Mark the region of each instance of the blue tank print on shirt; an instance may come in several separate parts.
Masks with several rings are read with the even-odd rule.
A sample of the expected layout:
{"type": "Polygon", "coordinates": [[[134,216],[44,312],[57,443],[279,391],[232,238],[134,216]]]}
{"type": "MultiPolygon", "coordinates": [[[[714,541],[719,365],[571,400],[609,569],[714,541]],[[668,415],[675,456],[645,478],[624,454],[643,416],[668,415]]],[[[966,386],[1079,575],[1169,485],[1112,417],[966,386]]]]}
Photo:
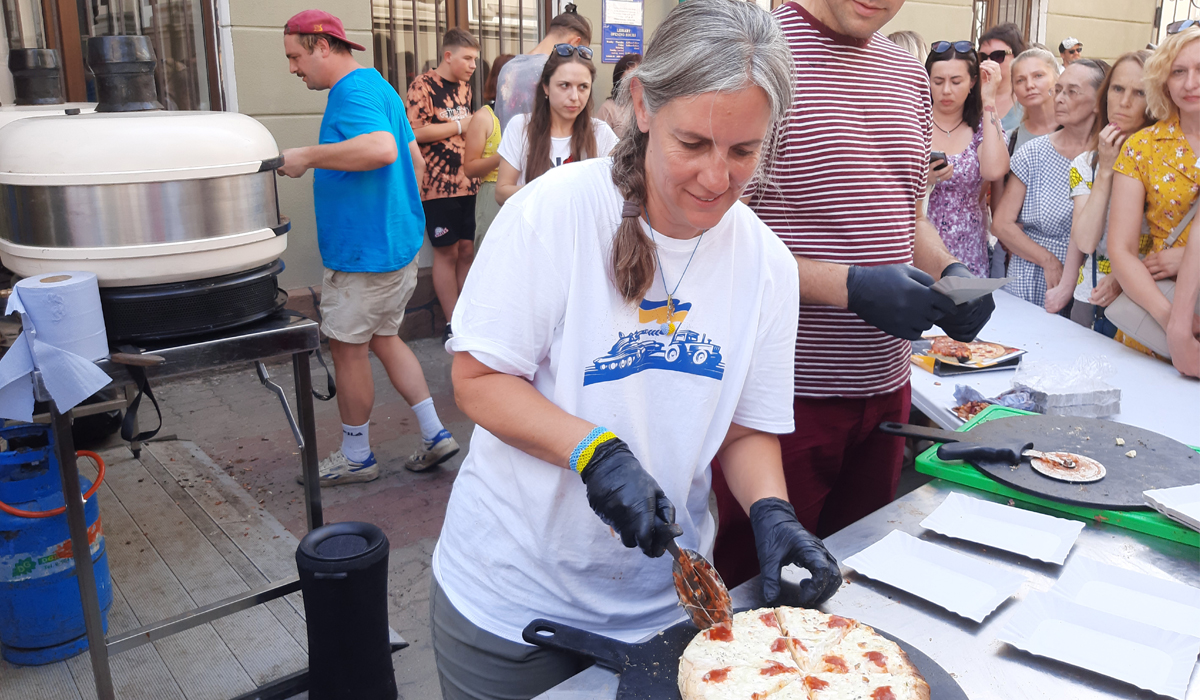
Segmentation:
{"type": "Polygon", "coordinates": [[[619,332],[619,339],[606,354],[594,360],[593,366],[584,371],[584,386],[618,380],[645,370],[657,369],[674,371],[713,378],[719,380],[723,378],[724,364],[720,346],[715,344],[705,334],[679,327],[693,305],[685,302],[676,301],[673,317],[676,326],[673,334],[667,327],[668,315],[667,302],[644,300],[639,307],[639,324],[655,324],[654,328],[636,330],[627,334],[619,332]]]}

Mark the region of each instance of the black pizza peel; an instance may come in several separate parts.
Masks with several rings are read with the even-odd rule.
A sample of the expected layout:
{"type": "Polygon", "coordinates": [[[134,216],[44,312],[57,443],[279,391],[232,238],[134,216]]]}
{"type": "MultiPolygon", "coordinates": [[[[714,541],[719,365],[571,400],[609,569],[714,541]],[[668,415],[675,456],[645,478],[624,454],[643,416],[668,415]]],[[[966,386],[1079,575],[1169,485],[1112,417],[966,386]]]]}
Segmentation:
{"type": "Polygon", "coordinates": [[[1069,504],[1093,508],[1123,511],[1146,511],[1152,508],[1145,503],[1143,491],[1195,484],[1200,473],[1200,454],[1178,441],[1142,428],[1099,419],[1062,416],[1024,415],[983,421],[966,431],[952,431],[888,422],[878,426],[884,433],[944,443],[937,454],[942,460],[964,459],[995,480],[1020,491],[1069,504]],[[1090,457],[1104,465],[1107,475],[1098,481],[1089,483],[1071,483],[1050,478],[1034,470],[1026,459],[1015,467],[1012,460],[1000,458],[1003,454],[1030,444],[1041,452],[1065,451],[1090,457]],[[971,446],[985,446],[991,450],[975,451],[971,446]]]}
{"type": "MultiPolygon", "coordinates": [[[[620,677],[616,700],[681,700],[678,685],[679,660],[688,644],[700,631],[689,621],[681,622],[664,630],[645,642],[628,643],[544,619],[535,619],[524,628],[522,637],[528,643],[592,658],[597,665],[618,673],[620,677]]],[[[931,688],[931,700],[968,700],[967,696],[950,674],[924,653],[909,644],[877,629],[880,635],[900,645],[931,688]]]]}

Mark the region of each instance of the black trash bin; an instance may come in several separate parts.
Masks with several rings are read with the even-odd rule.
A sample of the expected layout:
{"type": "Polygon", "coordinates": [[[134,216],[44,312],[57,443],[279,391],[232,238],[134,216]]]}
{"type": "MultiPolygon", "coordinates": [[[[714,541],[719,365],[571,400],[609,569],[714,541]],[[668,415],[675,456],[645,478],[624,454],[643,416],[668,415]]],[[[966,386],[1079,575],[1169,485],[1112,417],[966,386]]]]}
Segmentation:
{"type": "Polygon", "coordinates": [[[371,523],[343,522],[323,526],[308,533],[300,542],[296,556],[306,615],[309,650],[309,697],[313,700],[395,700],[398,694],[392,662],[387,613],[387,574],[389,543],[383,532],[371,523]]]}

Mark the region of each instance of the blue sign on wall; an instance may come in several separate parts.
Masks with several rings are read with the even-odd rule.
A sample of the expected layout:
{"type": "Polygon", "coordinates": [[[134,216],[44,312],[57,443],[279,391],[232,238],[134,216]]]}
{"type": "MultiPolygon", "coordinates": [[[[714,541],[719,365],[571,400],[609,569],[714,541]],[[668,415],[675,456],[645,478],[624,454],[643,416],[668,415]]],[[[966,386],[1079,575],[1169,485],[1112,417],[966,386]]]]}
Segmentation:
{"type": "Polygon", "coordinates": [[[625,55],[631,53],[643,54],[643,0],[602,0],[602,63],[616,63],[625,55]]]}

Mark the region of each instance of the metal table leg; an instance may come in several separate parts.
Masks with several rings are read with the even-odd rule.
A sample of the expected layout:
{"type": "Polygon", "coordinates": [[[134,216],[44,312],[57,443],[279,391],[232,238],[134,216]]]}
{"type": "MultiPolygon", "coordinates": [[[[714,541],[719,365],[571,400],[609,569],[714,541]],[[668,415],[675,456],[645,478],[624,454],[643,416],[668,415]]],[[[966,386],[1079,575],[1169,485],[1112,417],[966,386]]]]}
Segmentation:
{"type": "Polygon", "coordinates": [[[81,597],[88,647],[98,700],[116,700],[114,691],[100,606],[89,545],[83,496],[81,489],[71,428],[71,416],[59,413],[55,402],[50,400],[51,423],[55,454],[59,465],[76,574],[81,597]]]}
{"type": "Polygon", "coordinates": [[[311,372],[309,361],[310,350],[293,354],[294,381],[297,397],[297,408],[304,445],[301,451],[301,460],[304,479],[305,505],[309,532],[323,525],[316,437],[315,418],[312,389],[311,372]]]}

